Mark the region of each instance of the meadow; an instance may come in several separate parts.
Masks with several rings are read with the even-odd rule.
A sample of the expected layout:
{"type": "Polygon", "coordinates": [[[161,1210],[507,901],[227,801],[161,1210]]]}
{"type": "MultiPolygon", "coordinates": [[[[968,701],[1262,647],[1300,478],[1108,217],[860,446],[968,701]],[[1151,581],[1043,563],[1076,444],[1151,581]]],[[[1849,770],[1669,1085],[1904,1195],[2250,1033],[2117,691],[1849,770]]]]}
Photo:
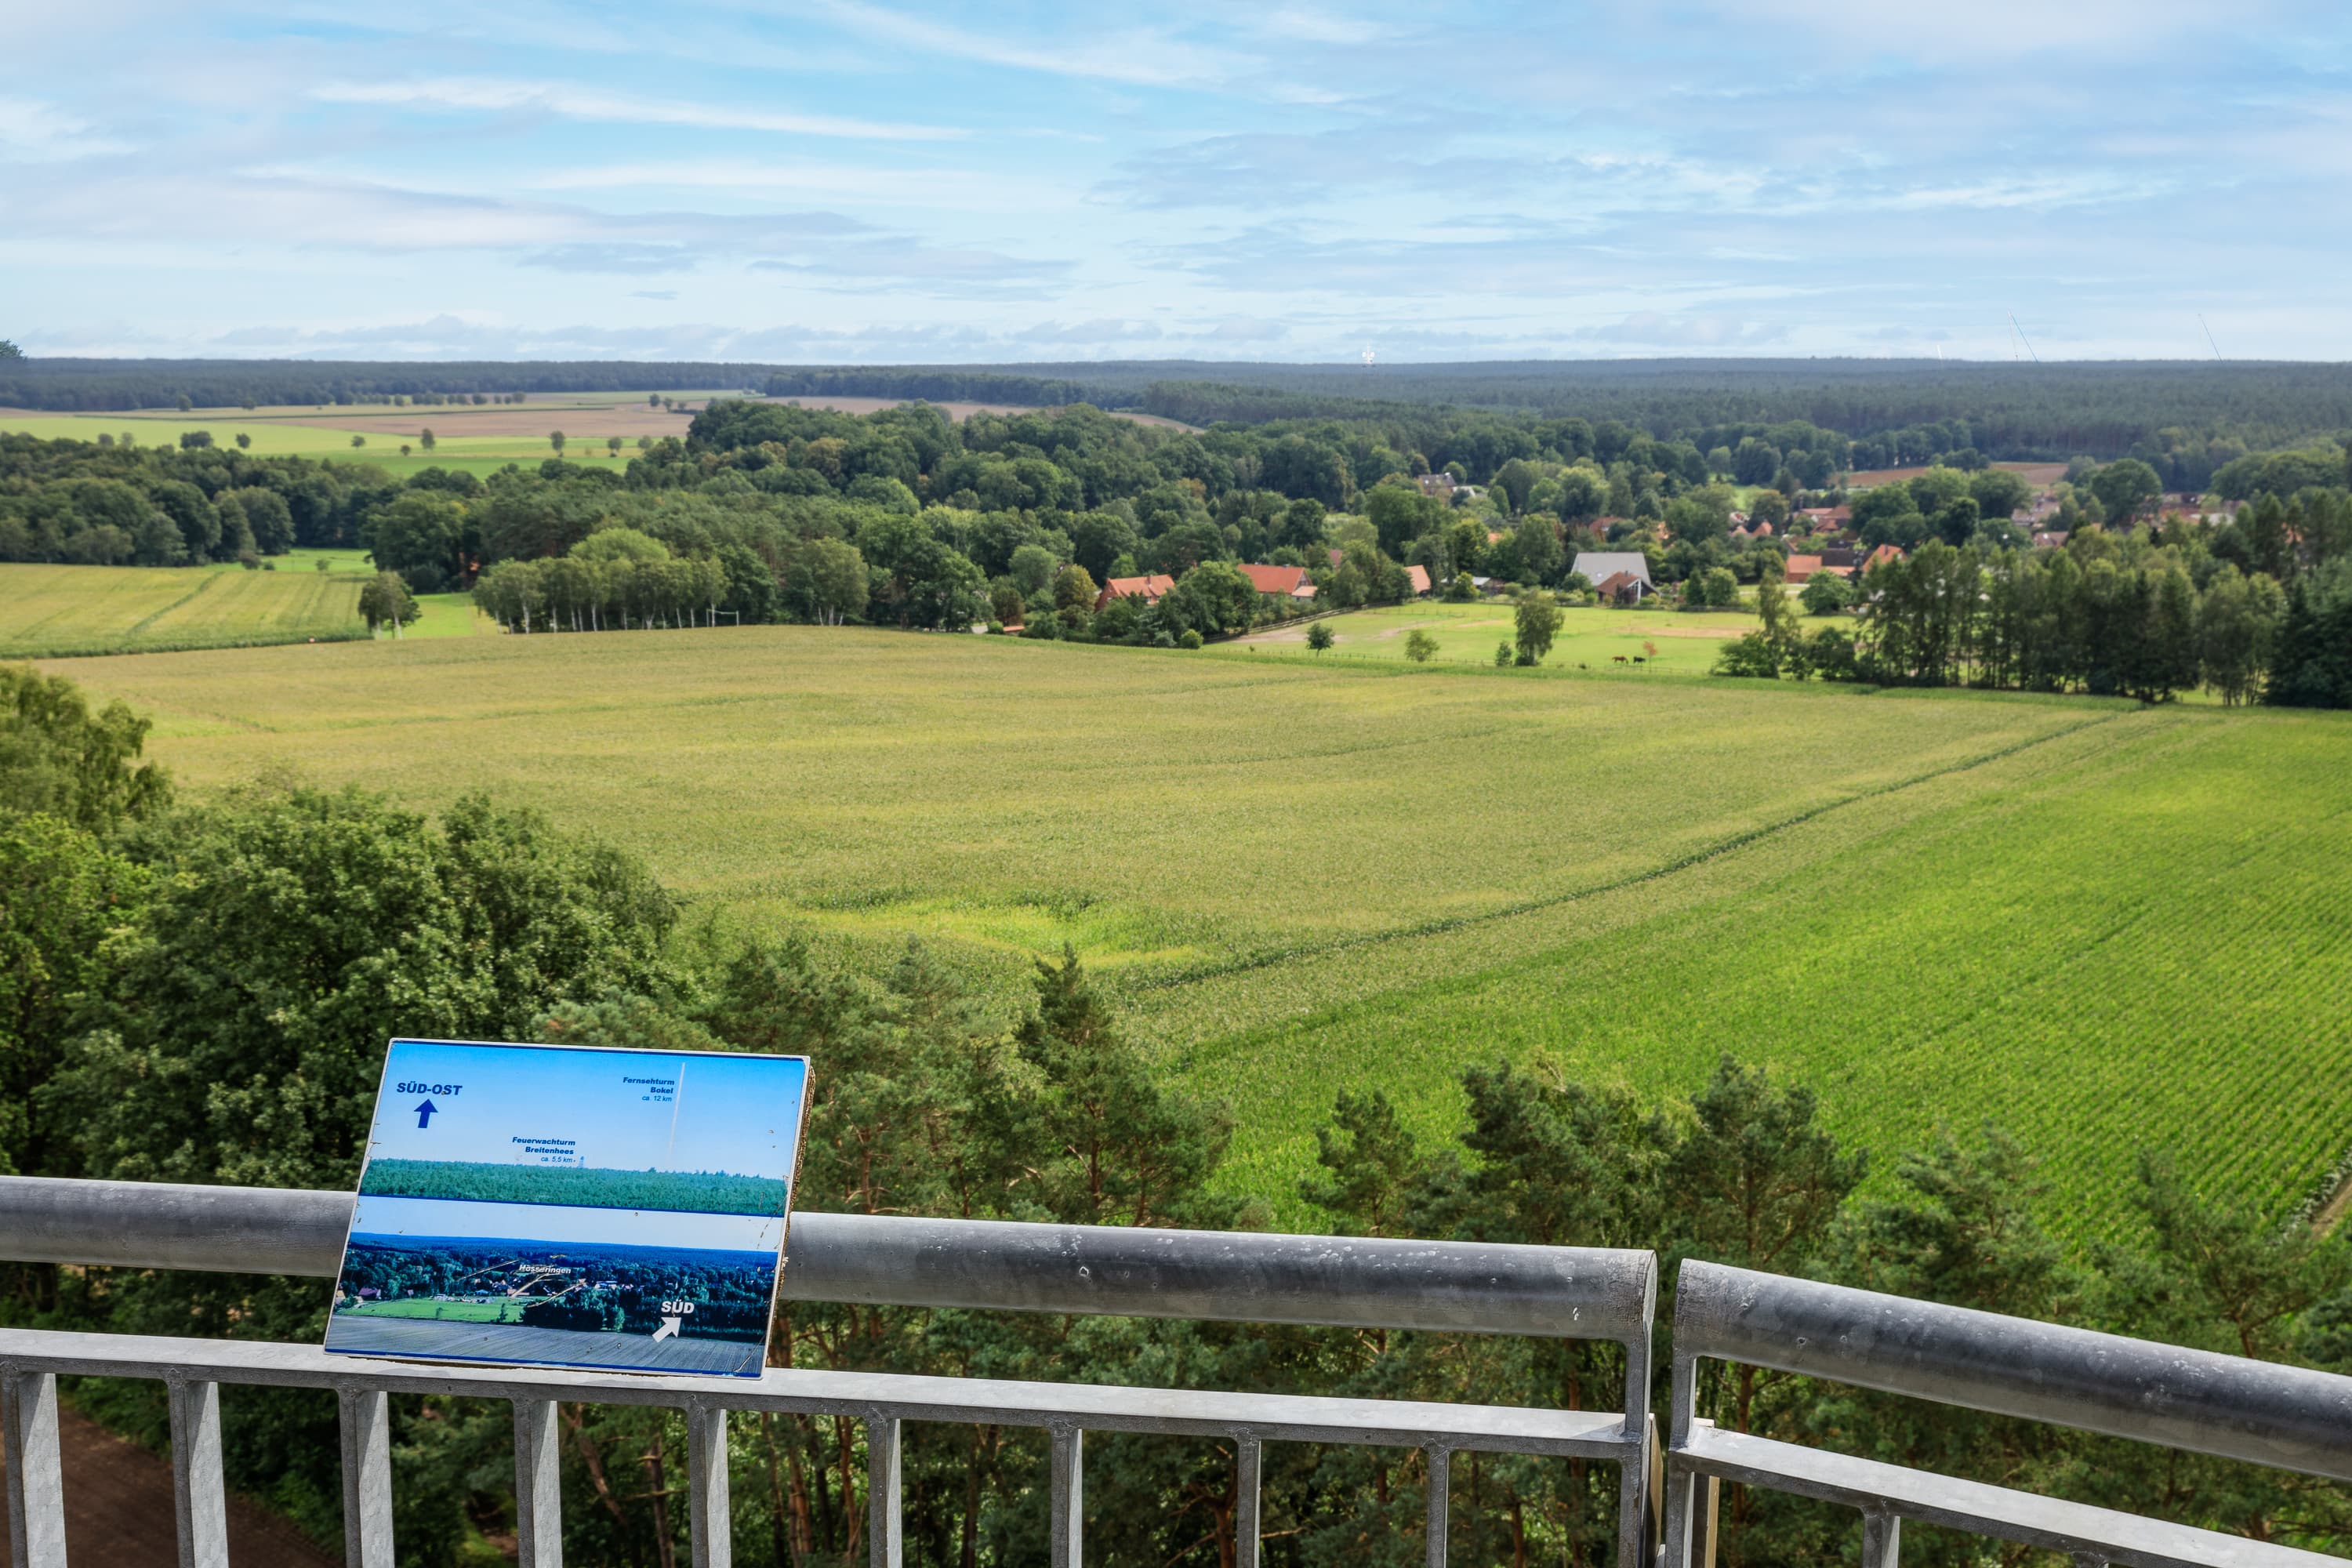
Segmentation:
{"type": "MultiPolygon", "coordinates": [[[[1753,614],[1593,607],[1563,609],[1563,624],[1545,663],[1555,668],[1581,667],[1634,676],[1651,673],[1704,674],[1711,668],[1721,643],[1758,628],[1753,614]],[[1644,660],[1638,671],[1630,661],[1644,660]]],[[[1461,604],[1422,602],[1356,612],[1326,620],[1336,639],[1323,659],[1403,662],[1408,634],[1425,630],[1438,644],[1431,662],[1492,666],[1497,645],[1514,639],[1516,607],[1508,599],[1461,604]]],[[[1304,651],[1307,626],[1298,626],[1243,638],[1220,647],[1255,651],[1304,651]]]]}
{"type": "Polygon", "coordinates": [[[1227,1177],[1291,1220],[1318,1121],[1340,1088],[1384,1088],[1424,1136],[1451,1133],[1462,1067],[1503,1057],[1657,1092],[1687,1090],[1723,1052],[1768,1064],[1819,1089],[1832,1126],[1874,1151],[1882,1180],[1898,1150],[1998,1121],[2042,1156],[2052,1222],[2085,1241],[2129,1223],[2132,1166],[2142,1149],[2179,1157],[2212,1190],[2290,1213],[2352,1145],[2352,799],[2342,787],[2352,723],[2336,716],[1721,681],[1332,659],[1277,648],[1202,654],[810,627],[755,627],[557,638],[483,637],[168,655],[52,666],[157,717],[152,750],[194,786],[231,783],[278,761],[430,806],[477,786],[614,838],[724,924],[799,929],[827,948],[877,965],[911,932],[935,944],[1009,1018],[1034,953],[1075,944],[1175,1079],[1228,1100],[1239,1121],[1227,1177]]]}

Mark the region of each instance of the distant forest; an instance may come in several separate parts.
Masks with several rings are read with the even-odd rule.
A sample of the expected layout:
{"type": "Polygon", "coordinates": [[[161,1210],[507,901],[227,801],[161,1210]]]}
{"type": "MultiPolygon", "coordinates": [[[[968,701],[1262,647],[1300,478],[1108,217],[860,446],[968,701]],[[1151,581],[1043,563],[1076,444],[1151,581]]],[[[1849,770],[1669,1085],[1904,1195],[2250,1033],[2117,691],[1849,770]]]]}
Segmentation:
{"type": "Polygon", "coordinates": [[[372,1159],[362,1177],[362,1195],[731,1215],[782,1215],[788,1184],[776,1178],[717,1172],[637,1171],[600,1168],[521,1166],[482,1162],[372,1159]]]}
{"type": "Polygon", "coordinates": [[[1534,361],[1377,366],[1153,361],[990,365],[814,366],[640,362],[414,363],[30,359],[0,363],[0,406],[60,411],[283,404],[341,405],[422,396],[741,388],[778,396],[855,396],[1056,405],[1080,402],[1206,425],[1335,417],[1395,422],[1411,410],[1468,409],[1621,421],[1664,440],[1706,426],[1803,421],[1855,439],[1858,457],[1911,460],[1902,432],[1966,426],[1968,445],[1992,460],[2110,459],[2219,437],[2256,451],[2352,433],[2352,364],[2298,363],[2116,362],[2032,364],[1881,360],[1702,360],[1534,361]]]}

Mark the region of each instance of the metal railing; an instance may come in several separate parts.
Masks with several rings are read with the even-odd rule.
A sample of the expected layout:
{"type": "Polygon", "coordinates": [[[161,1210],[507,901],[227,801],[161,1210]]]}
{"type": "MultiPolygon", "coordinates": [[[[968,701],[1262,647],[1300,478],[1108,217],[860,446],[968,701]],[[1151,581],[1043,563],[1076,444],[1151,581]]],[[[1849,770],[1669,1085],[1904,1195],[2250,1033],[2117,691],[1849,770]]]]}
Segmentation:
{"type": "Polygon", "coordinates": [[[2268,1542],[1717,1429],[1696,1416],[1697,1365],[1703,1359],[1768,1369],[2352,1482],[2352,1378],[1692,1260],[1682,1265],[1676,1281],[1665,1507],[1666,1538],[1662,1568],[1686,1568],[1710,1560],[1710,1517],[1699,1483],[1712,1478],[1846,1504],[1861,1512],[1864,1568],[1895,1568],[1906,1518],[2071,1555],[2084,1568],[2110,1563],[2145,1567],[2314,1568],[2343,1560],[2268,1542]]]}
{"type": "MultiPolygon", "coordinates": [[[[363,1362],[302,1345],[0,1330],[0,1408],[15,1563],[48,1568],[66,1563],[56,1376],[69,1373],[153,1378],[168,1387],[181,1563],[214,1568],[227,1563],[218,1389],[232,1383],[333,1390],[341,1402],[347,1562],[370,1568],[393,1563],[387,1395],[414,1392],[505,1399],[513,1406],[520,1557],[528,1568],[561,1563],[556,1405],[562,1401],[673,1407],[688,1421],[692,1563],[705,1568],[730,1562],[726,1426],[731,1411],[832,1415],[866,1424],[870,1560],[895,1568],[901,1556],[899,1450],[903,1422],[984,1423],[1041,1429],[1050,1435],[1051,1563],[1080,1563],[1087,1431],[1226,1438],[1237,1468],[1236,1561],[1256,1568],[1264,1445],[1284,1441],[1419,1448],[1428,1458],[1427,1562],[1445,1562],[1451,1456],[1468,1450],[1590,1458],[1621,1466],[1618,1563],[1657,1567],[1689,1568],[1713,1560],[1711,1489],[1724,1480],[1826,1500],[1860,1514],[1864,1568],[1895,1568],[1905,1519],[2131,1568],[2319,1568],[2343,1559],[1717,1428],[1696,1414],[1701,1361],[1759,1367],[2352,1482],[2352,1379],[1690,1260],[1677,1277],[1668,1441],[1661,1457],[1647,1418],[1656,1262],[1650,1252],[803,1215],[793,1219],[782,1294],[793,1300],[1157,1317],[1575,1338],[1622,1344],[1629,1369],[1623,1409],[1601,1412],[781,1369],[754,1381],[363,1362]]],[[[351,1194],[0,1177],[0,1258],[28,1261],[331,1277],[339,1268],[351,1194]]]]}
{"type": "MultiPolygon", "coordinates": [[[[388,1394],[415,1392],[504,1399],[513,1405],[520,1559],[526,1568],[553,1568],[562,1561],[555,1405],[564,1401],[675,1407],[688,1420],[689,1526],[694,1568],[722,1568],[731,1561],[726,1431],[730,1411],[845,1415],[866,1424],[870,1561],[895,1568],[901,1556],[899,1450],[903,1422],[988,1423],[1049,1432],[1051,1564],[1078,1568],[1082,1544],[1084,1434],[1092,1431],[1223,1437],[1237,1454],[1236,1561],[1256,1568],[1263,1446],[1282,1441],[1418,1448],[1427,1460],[1426,1561],[1445,1562],[1451,1456],[1474,1451],[1589,1458],[1620,1465],[1620,1563],[1646,1558],[1649,1364],[1657,1267],[1649,1251],[1109,1228],[807,1214],[792,1219],[782,1294],[796,1300],[1156,1317],[1573,1338],[1621,1343],[1628,1360],[1622,1410],[1582,1411],[781,1369],[741,1382],[583,1371],[392,1364],[330,1355],[315,1346],[36,1331],[0,1331],[0,1429],[5,1429],[11,1537],[16,1568],[59,1568],[66,1563],[56,1376],[147,1377],[168,1386],[181,1563],[213,1568],[227,1563],[218,1401],[223,1384],[331,1389],[340,1398],[347,1562],[356,1568],[390,1568],[393,1557],[388,1394]]],[[[0,1257],[23,1261],[333,1277],[354,1201],[351,1194],[0,1178],[0,1257]]]]}

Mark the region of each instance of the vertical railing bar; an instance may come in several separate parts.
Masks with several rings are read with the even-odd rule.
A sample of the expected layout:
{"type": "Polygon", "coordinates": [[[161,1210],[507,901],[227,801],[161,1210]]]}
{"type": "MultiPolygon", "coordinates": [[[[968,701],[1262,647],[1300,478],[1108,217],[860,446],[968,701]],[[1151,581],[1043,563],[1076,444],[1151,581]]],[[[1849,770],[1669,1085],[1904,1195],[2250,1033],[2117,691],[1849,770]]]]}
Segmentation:
{"type": "Polygon", "coordinates": [[[697,1401],[688,1405],[691,1562],[694,1568],[730,1568],[732,1542],[726,1409],[697,1401]]]}
{"type": "Polygon", "coordinates": [[[1901,1517],[1883,1509],[1872,1509],[1864,1511],[1863,1517],[1864,1536],[1861,1568],[1898,1568],[1901,1517]]]}
{"type": "Polygon", "coordinates": [[[1696,1421],[1696,1359],[1676,1354],[1671,1365],[1664,1497],[1660,1507],[1664,1515],[1665,1541],[1658,1558],[1661,1568],[1692,1568],[1696,1524],[1696,1477],[1675,1462],[1674,1455],[1689,1442],[1691,1429],[1696,1421]]]}
{"type": "Polygon", "coordinates": [[[182,1568],[227,1568],[226,1513],[217,1382],[167,1382],[178,1562],[182,1568]]]}
{"type": "Polygon", "coordinates": [[[1648,1519],[1663,1519],[1664,1501],[1655,1480],[1659,1472],[1648,1462],[1657,1445],[1656,1423],[1650,1410],[1653,1357],[1649,1322],[1645,1321],[1639,1334],[1623,1340],[1626,1365],[1623,1391],[1624,1422],[1622,1434],[1627,1451],[1621,1464],[1618,1563],[1648,1563],[1656,1554],[1658,1543],[1644,1539],[1648,1519]]]}
{"type": "Polygon", "coordinates": [[[1263,1531],[1261,1518],[1263,1447],[1259,1438],[1244,1434],[1236,1436],[1235,1568],[1259,1568],[1263,1531]]]}
{"type": "Polygon", "coordinates": [[[1428,1568],[1444,1568],[1447,1559],[1447,1543],[1450,1518],[1451,1449],[1441,1446],[1433,1446],[1425,1449],[1428,1475],[1425,1527],[1425,1561],[1428,1568]]]}
{"type": "Polygon", "coordinates": [[[901,1435],[901,1420],[877,1410],[866,1416],[869,1559],[872,1568],[900,1568],[903,1561],[901,1435]]]}
{"type": "Polygon", "coordinates": [[[1083,1429],[1057,1425],[1052,1430],[1049,1561],[1050,1568],[1080,1568],[1083,1547],[1083,1429]]]}
{"type": "Polygon", "coordinates": [[[516,1479],[518,1554],[520,1568],[562,1568],[562,1557],[559,1414],[557,1401],[524,1398],[512,1402],[516,1479]]]}
{"type": "Polygon", "coordinates": [[[359,1386],[338,1388],[341,1423],[346,1561],[347,1568],[394,1568],[388,1394],[359,1386]]]}
{"type": "Polygon", "coordinates": [[[56,1377],[48,1373],[25,1373],[7,1366],[0,1372],[0,1429],[5,1429],[6,1483],[13,1563],[18,1568],[67,1568],[61,1455],[59,1450],[56,1377]]]}

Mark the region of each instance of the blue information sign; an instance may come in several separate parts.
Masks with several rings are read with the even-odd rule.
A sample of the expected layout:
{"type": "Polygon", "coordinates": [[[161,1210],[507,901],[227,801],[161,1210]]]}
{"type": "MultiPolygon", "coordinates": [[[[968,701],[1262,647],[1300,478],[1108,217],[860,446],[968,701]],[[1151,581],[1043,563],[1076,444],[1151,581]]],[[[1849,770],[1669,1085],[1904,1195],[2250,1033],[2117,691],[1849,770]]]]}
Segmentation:
{"type": "Polygon", "coordinates": [[[365,1356],[754,1377],[763,1369],[794,1178],[809,1067],[805,1058],[396,1039],[388,1053],[325,1343],[328,1352],[365,1356]]]}

